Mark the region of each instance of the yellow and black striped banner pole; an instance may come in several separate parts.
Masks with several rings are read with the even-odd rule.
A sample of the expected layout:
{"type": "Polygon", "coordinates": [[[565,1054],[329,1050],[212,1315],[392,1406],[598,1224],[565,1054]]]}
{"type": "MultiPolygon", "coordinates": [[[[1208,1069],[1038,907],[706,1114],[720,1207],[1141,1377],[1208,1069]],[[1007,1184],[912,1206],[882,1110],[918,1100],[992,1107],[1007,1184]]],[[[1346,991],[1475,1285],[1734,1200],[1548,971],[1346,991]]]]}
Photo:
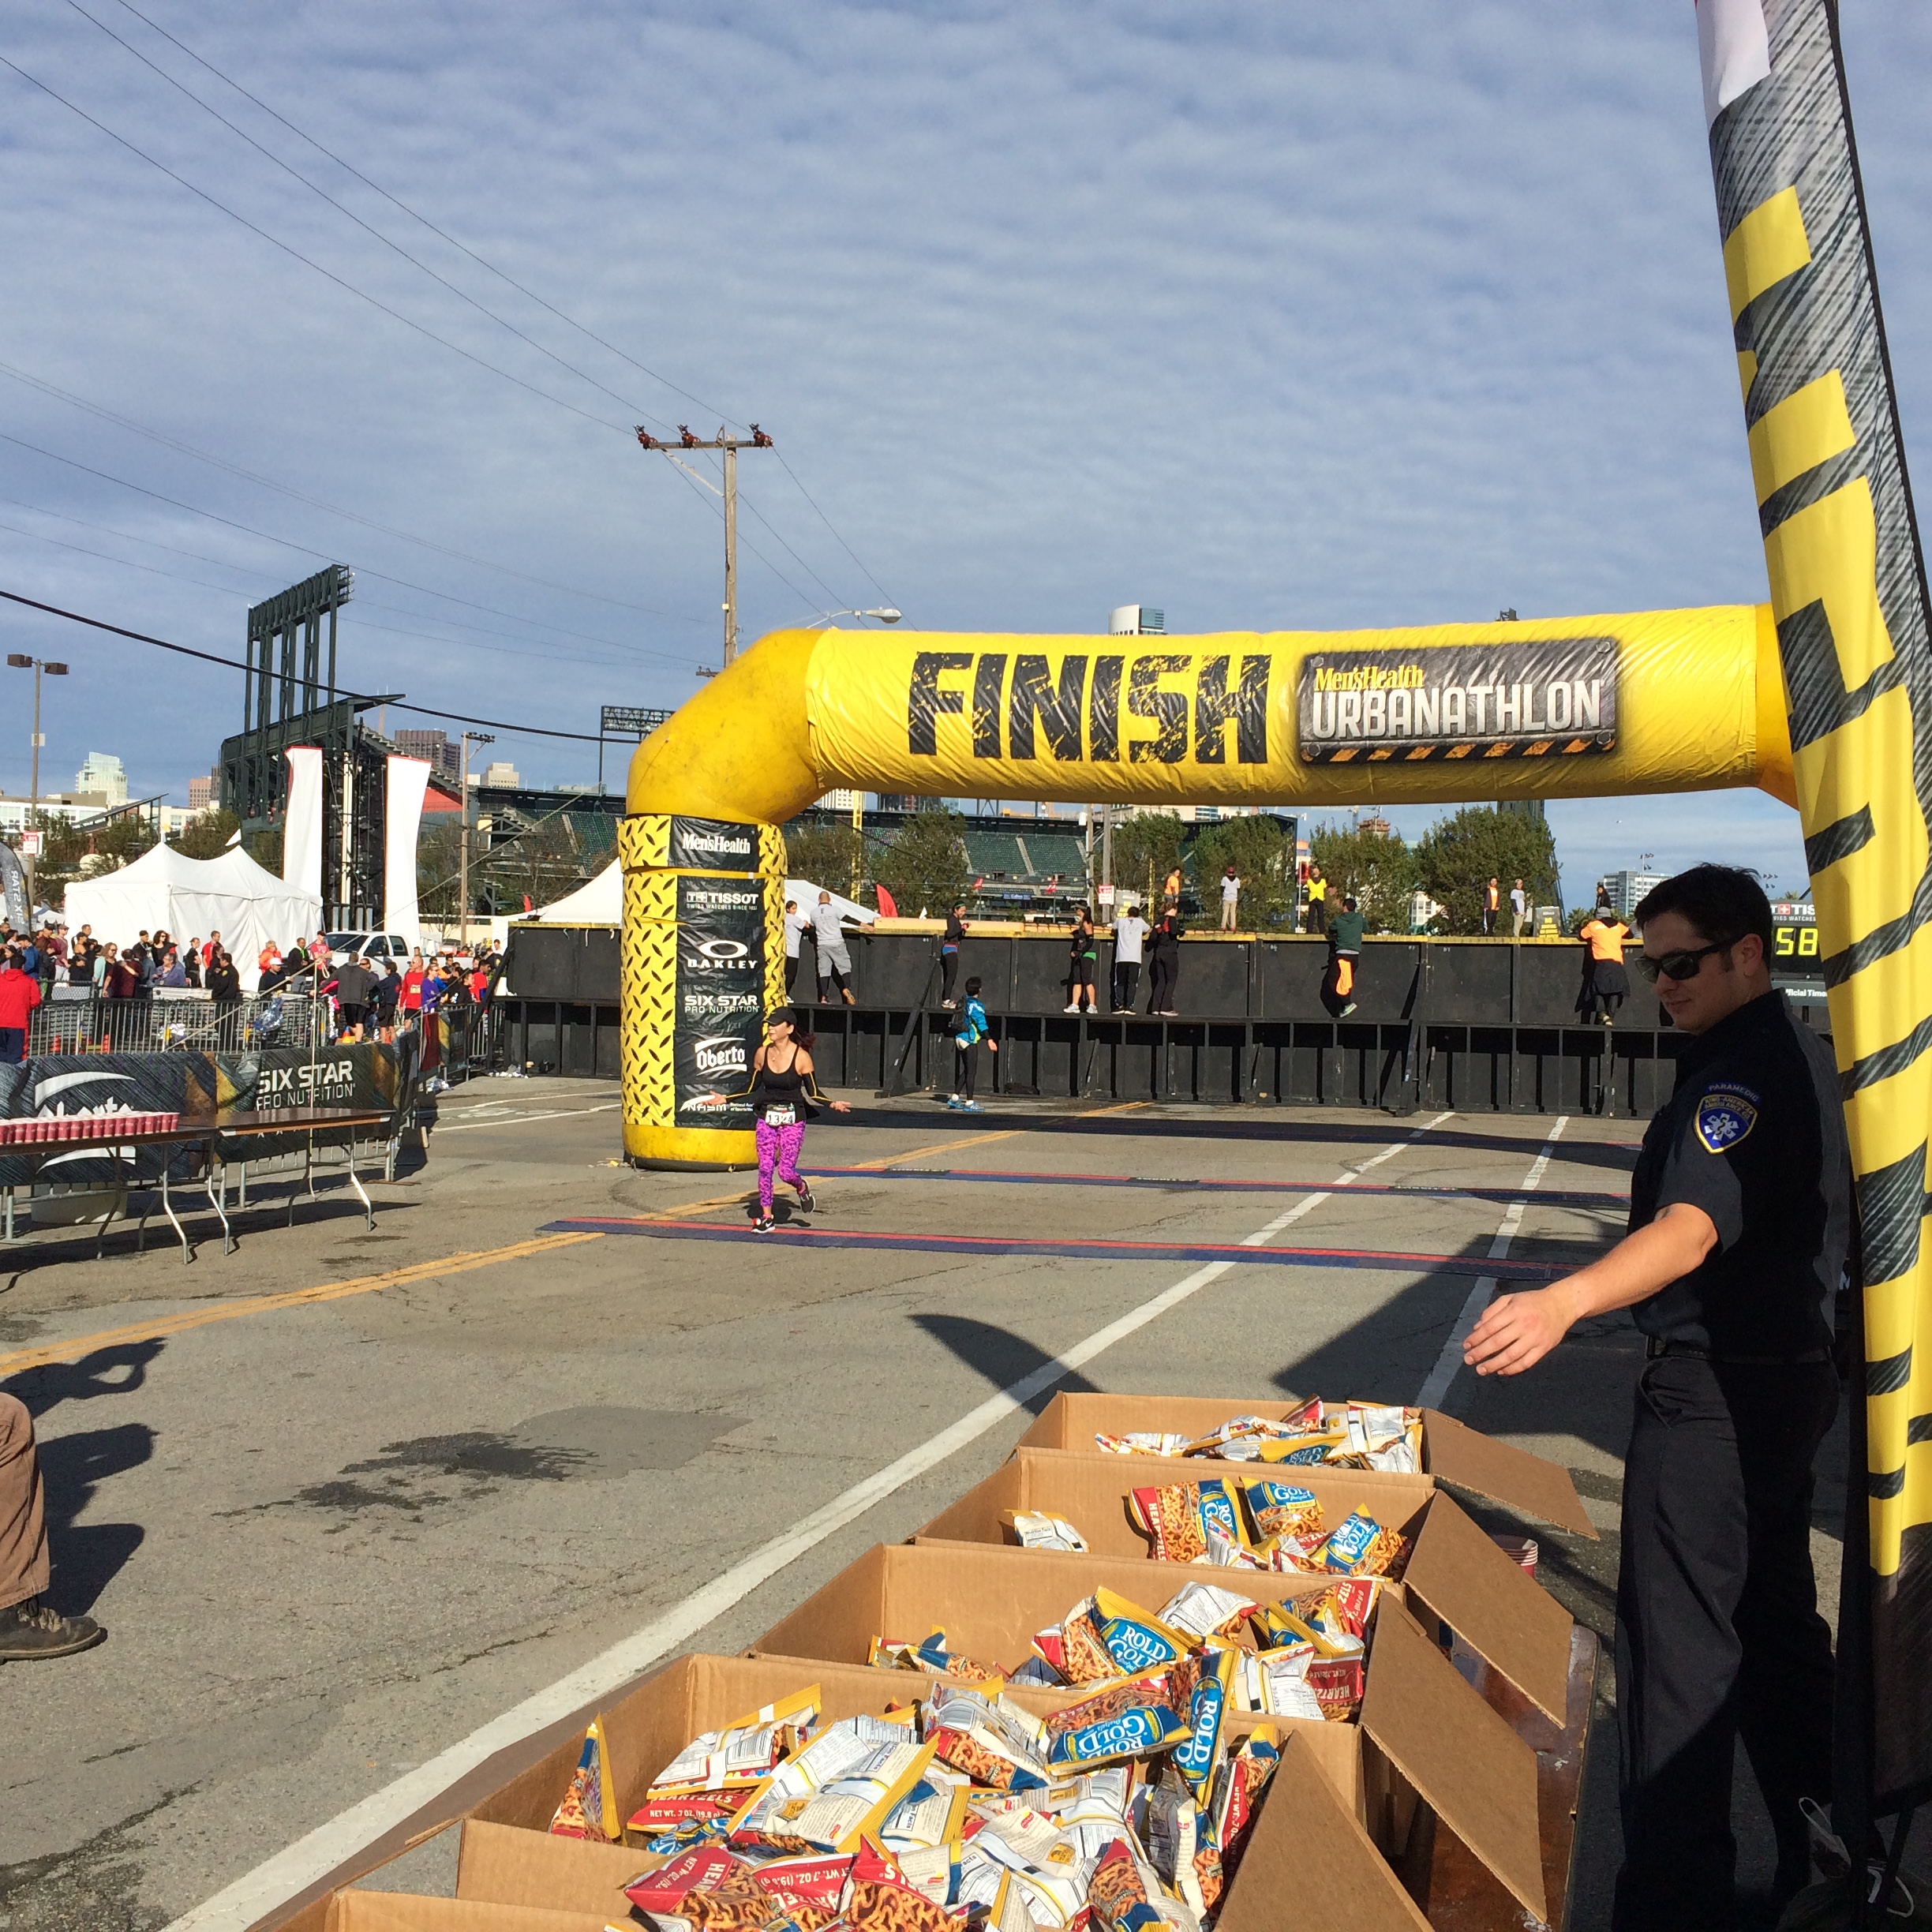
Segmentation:
{"type": "Polygon", "coordinates": [[[1932,891],[1926,809],[1932,795],[1932,630],[1857,170],[1833,0],[1698,0],[1705,92],[1727,285],[1788,713],[1792,758],[1857,1186],[1863,1264],[1864,1503],[1848,1533],[1839,1651],[1855,1702],[1840,1701],[1840,1802],[1885,1815],[1932,1793],[1932,1256],[1922,1237],[1927,1211],[1926,1142],[1932,1116],[1932,891]]]}

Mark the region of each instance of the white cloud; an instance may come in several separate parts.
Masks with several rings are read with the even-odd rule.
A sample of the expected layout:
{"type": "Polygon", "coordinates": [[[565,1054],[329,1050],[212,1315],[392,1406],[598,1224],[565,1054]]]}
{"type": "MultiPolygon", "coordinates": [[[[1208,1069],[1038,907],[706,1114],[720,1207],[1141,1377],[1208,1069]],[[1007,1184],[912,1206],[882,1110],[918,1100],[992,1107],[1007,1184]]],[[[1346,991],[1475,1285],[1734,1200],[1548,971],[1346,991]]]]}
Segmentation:
{"type": "MultiPolygon", "coordinates": [[[[702,410],[560,326],[385,206],[102,0],[101,17],[397,239],[661,421],[758,417],[893,600],[926,627],[1089,630],[1125,600],[1164,605],[1172,628],[1322,627],[1735,601],[1764,593],[1716,245],[1693,17],[1682,6],[1384,3],[1376,9],[747,4],[727,9],[186,6],[168,26],[437,221],[711,406],[702,410]]],[[[204,647],[236,648],[244,605],[335,556],[366,573],[346,675],[460,709],[582,729],[600,700],[675,703],[716,651],[721,551],[715,514],[659,459],[427,343],[219,215],[10,76],[0,74],[6,359],[316,496],[591,595],[566,595],[419,549],[273,496],[0,380],[0,429],[292,541],[286,549],[241,536],[0,444],[0,493],[232,561],[229,571],[0,509],[0,519],[234,588],[222,596],[0,532],[0,581],[204,647]],[[500,620],[375,582],[378,571],[515,613],[500,620]],[[516,635],[447,629],[435,612],[516,635]]],[[[215,195],[437,333],[618,426],[632,414],[462,306],[255,156],[71,11],[17,22],[13,58],[215,195]]],[[[1904,0],[1874,0],[1846,24],[1908,436],[1927,420],[1926,153],[1915,106],[1932,82],[1932,32],[1904,0]]],[[[49,721],[50,759],[111,741],[140,784],[181,788],[235,721],[233,687],[205,672],[9,619],[8,630],[77,664],[49,721]]],[[[750,517],[744,534],[798,588],[747,558],[747,631],[879,596],[767,458],[744,459],[746,491],[829,587],[823,589],[750,517]]],[[[1734,856],[1795,849],[1783,808],[1723,797],[1619,807],[1628,850],[1667,848],[1687,825],[1734,856]]],[[[511,751],[526,773],[586,777],[595,750],[526,741],[511,751]]],[[[1592,871],[1605,814],[1558,811],[1567,867],[1592,871]]],[[[13,734],[0,739],[0,778],[24,777],[13,734]]]]}

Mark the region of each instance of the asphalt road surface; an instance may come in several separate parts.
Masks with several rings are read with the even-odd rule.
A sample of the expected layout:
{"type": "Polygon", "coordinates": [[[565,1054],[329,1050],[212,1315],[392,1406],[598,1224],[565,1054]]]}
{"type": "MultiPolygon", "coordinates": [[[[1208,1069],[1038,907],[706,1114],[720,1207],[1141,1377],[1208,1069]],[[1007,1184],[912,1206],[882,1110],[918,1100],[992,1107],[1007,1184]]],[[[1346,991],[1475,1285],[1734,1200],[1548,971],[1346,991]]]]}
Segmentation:
{"type": "MultiPolygon", "coordinates": [[[[57,1604],[101,1618],[109,1641],[77,1659],[0,1671],[0,1932],[150,1932],[177,1921],[234,1929],[432,1795],[439,1754],[521,1709],[557,1717],[590,1698],[552,1687],[641,1663],[650,1647],[739,1649],[869,1545],[907,1536],[999,1462],[1056,1387],[1283,1400],[1287,1392],[1412,1402],[1454,1361],[1453,1333],[1500,1234],[1511,1264],[1578,1265],[1620,1230],[1638,1124],[1621,1120],[1142,1106],[1075,1110],[997,1100],[979,1118],[867,1097],[810,1129],[804,1166],[823,1175],[811,1226],[856,1241],[829,1249],[750,1233],[746,1178],[635,1173],[619,1163],[616,1091],[593,1081],[491,1080],[446,1095],[429,1151],[376,1195],[375,1231],[336,1179],[287,1226],[279,1196],[242,1217],[237,1253],[204,1239],[190,1267],[172,1243],[36,1235],[0,1256],[0,1383],[35,1413],[49,1488],[57,1604]],[[659,1216],[655,1234],[541,1230],[659,1216]]],[[[1576,1333],[1539,1372],[1505,1384],[1456,1373],[1436,1400],[1479,1427],[1568,1465],[1604,1538],[1598,1544],[1539,1529],[1544,1578],[1601,1637],[1609,1636],[1621,1451],[1640,1350],[1621,1317],[1576,1333]]],[[[1574,1913],[1578,1932],[1603,1926],[1618,1852],[1607,1665],[1585,1799],[1574,1913]]],[[[447,1889],[455,1845],[447,1834],[373,1880],[385,1889],[447,1889]]],[[[1747,1878],[1769,1877],[1768,1837],[1747,1774],[1738,1803],[1747,1878]]],[[[1830,1612],[1842,1488],[1825,1481],[1815,1541],[1830,1612]]]]}

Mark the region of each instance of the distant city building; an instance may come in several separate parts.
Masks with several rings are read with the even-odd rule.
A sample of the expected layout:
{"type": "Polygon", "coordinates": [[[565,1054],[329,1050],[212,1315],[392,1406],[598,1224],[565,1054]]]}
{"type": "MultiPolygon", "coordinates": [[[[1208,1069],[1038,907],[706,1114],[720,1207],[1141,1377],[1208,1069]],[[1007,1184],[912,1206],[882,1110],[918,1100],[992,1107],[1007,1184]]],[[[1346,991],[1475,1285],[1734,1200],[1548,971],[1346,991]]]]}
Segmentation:
{"type": "Polygon", "coordinates": [[[128,799],[128,781],[121,761],[112,754],[91,751],[76,777],[73,790],[83,799],[96,799],[110,807],[126,804],[128,799]]]}
{"type": "Polygon", "coordinates": [[[1116,607],[1110,614],[1107,632],[1113,635],[1165,635],[1164,611],[1139,605],[1116,607]]]}
{"type": "Polygon", "coordinates": [[[393,739],[402,754],[429,762],[434,770],[455,780],[460,772],[460,749],[442,729],[399,729],[393,739]]]}
{"type": "Polygon", "coordinates": [[[511,789],[520,788],[521,782],[518,771],[509,761],[493,761],[486,769],[481,781],[482,785],[492,788],[511,789]]]}
{"type": "Polygon", "coordinates": [[[207,810],[219,802],[219,774],[212,771],[209,775],[189,780],[188,788],[188,804],[190,812],[197,812],[207,810]]]}
{"type": "Polygon", "coordinates": [[[99,818],[106,808],[95,799],[85,799],[70,794],[43,794],[36,802],[23,796],[0,795],[0,833],[17,833],[28,828],[35,815],[80,823],[99,818]]]}
{"type": "Polygon", "coordinates": [[[848,813],[854,808],[855,802],[859,796],[850,788],[840,788],[828,792],[817,801],[818,808],[840,813],[848,813]]]}
{"type": "Polygon", "coordinates": [[[1614,908],[1626,921],[1633,919],[1637,905],[1653,889],[1663,882],[1665,875],[1625,870],[1608,875],[1606,881],[1614,908]]]}
{"type": "Polygon", "coordinates": [[[1548,822],[1545,803],[1541,798],[1496,801],[1494,808],[1500,814],[1526,817],[1540,823],[1548,822]]]}
{"type": "Polygon", "coordinates": [[[1378,813],[1372,813],[1368,817],[1359,818],[1356,822],[1357,832],[1375,837],[1386,838],[1391,836],[1393,829],[1391,822],[1378,813]]]}

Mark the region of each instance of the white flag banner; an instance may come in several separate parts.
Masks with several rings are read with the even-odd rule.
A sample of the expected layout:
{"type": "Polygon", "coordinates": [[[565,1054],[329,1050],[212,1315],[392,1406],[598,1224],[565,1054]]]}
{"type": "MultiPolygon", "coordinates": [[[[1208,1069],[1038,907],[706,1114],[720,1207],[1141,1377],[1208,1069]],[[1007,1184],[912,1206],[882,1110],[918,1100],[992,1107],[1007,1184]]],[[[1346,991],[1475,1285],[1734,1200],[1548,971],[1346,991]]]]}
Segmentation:
{"type": "Polygon", "coordinates": [[[290,775],[285,815],[283,879],[320,901],[323,897],[323,752],[317,747],[301,747],[285,751],[290,775]]]}
{"type": "Polygon", "coordinates": [[[427,761],[393,754],[387,759],[387,805],[385,848],[384,924],[387,932],[402,936],[414,946],[419,939],[417,858],[421,817],[432,766],[427,761]]]}
{"type": "Polygon", "coordinates": [[[1695,0],[1707,125],[1714,122],[1723,109],[1771,73],[1769,32],[1761,0],[1695,0]]]}

